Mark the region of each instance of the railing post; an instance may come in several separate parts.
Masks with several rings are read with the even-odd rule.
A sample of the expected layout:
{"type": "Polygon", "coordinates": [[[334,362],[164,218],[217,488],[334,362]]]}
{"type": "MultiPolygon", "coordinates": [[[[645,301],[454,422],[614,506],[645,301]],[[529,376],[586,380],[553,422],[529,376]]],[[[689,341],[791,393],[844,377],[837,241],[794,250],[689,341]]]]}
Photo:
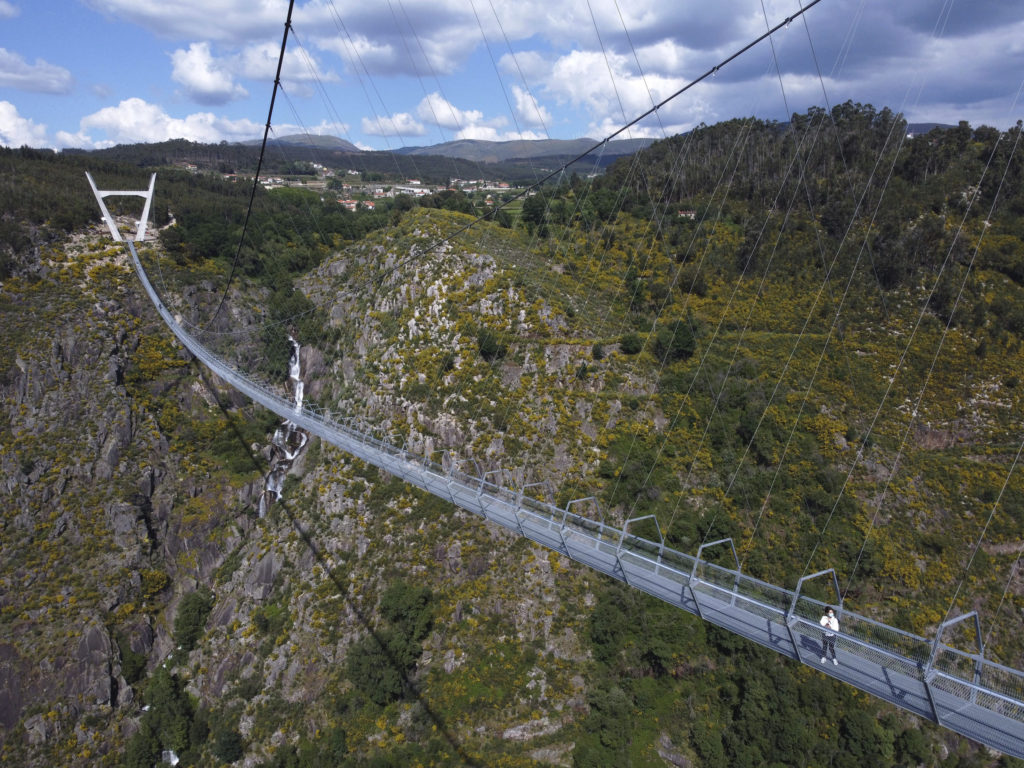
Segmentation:
{"type": "MultiPolygon", "coordinates": [[[[574,504],[586,502],[593,502],[600,513],[601,509],[595,496],[589,496],[569,501],[566,505],[566,511],[568,512],[569,508],[574,504]]],[[[603,525],[603,513],[601,513],[601,520],[595,521],[603,525]]],[[[582,515],[578,515],[579,518],[587,519],[582,515]]],[[[563,516],[563,524],[565,519],[563,516]]]]}
{"type": "Polygon", "coordinates": [[[502,488],[501,479],[502,470],[498,469],[494,469],[483,473],[481,476],[481,480],[480,485],[477,491],[477,498],[480,503],[482,512],[484,506],[482,501],[482,497],[484,492],[484,487],[487,482],[487,477],[492,474],[498,473],[498,482],[494,483],[495,487],[502,488]]]}
{"type": "Polygon", "coordinates": [[[445,470],[445,480],[450,502],[455,505],[455,498],[452,489],[452,474],[455,470],[457,461],[454,456],[450,451],[446,450],[442,455],[442,466],[445,470]],[[445,458],[447,458],[447,467],[445,467],[445,458]]]}
{"type": "Polygon", "coordinates": [[[532,487],[544,487],[548,492],[547,497],[549,498],[545,502],[546,504],[550,504],[551,495],[548,481],[541,481],[524,485],[519,491],[517,496],[518,504],[521,504],[523,498],[526,490],[532,487]]]}
{"type": "Polygon", "coordinates": [[[474,458],[468,457],[470,458],[454,459],[452,472],[459,472],[469,478],[478,480],[477,496],[482,491],[482,483],[481,470],[478,462],[474,458]],[[468,474],[461,471],[460,466],[465,463],[471,463],[475,469],[477,474],[468,474]]]}
{"type": "MultiPolygon", "coordinates": [[[[473,458],[457,459],[453,458],[451,467],[448,473],[448,484],[449,494],[454,504],[454,495],[451,489],[451,485],[453,481],[452,475],[457,471],[464,476],[478,481],[476,491],[476,497],[479,502],[482,491],[483,479],[481,469],[478,462],[473,458]],[[476,475],[463,473],[459,468],[459,465],[471,462],[477,473],[476,475]]],[[[477,509],[477,513],[483,516],[482,507],[477,509]]]]}
{"type": "Polygon", "coordinates": [[[476,491],[476,498],[479,499],[483,494],[483,486],[487,484],[487,475],[492,475],[496,473],[498,474],[498,482],[494,483],[499,487],[502,487],[502,483],[501,479],[502,471],[499,469],[489,469],[480,476],[480,486],[476,491]]]}
{"type": "MultiPolygon", "coordinates": [[[[809,581],[826,574],[831,574],[833,583],[837,598],[837,604],[836,609],[837,613],[841,613],[842,605],[842,598],[835,569],[829,568],[810,575],[801,577],[798,581],[790,607],[785,616],[785,624],[794,650],[795,658],[803,663],[803,660],[793,627],[796,620],[794,615],[801,593],[804,582],[809,581]]],[[[821,654],[824,655],[824,647],[821,654]]]]}
{"type": "MultiPolygon", "coordinates": [[[[740,570],[740,566],[737,553],[733,542],[731,538],[724,538],[718,540],[701,544],[698,549],[688,582],[688,586],[698,612],[698,616],[703,619],[702,613],[694,586],[695,583],[699,583],[701,580],[697,575],[698,568],[701,561],[701,555],[705,549],[725,543],[729,544],[733,554],[737,572],[740,570]]],[[[732,593],[731,605],[735,603],[735,599],[736,587],[734,581],[734,587],[732,593]]]]}
{"type": "MultiPolygon", "coordinates": [[[[515,506],[515,513],[518,527],[521,535],[525,535],[520,514],[520,513],[525,492],[528,488],[540,486],[549,490],[547,481],[530,483],[523,486],[518,490],[515,506]]],[[[550,491],[548,495],[550,499],[550,491]]]]}
{"type": "Polygon", "coordinates": [[[630,585],[627,574],[622,564],[621,557],[622,546],[630,524],[647,519],[652,519],[654,520],[660,543],[659,550],[659,563],[664,546],[664,540],[656,516],[652,514],[636,518],[631,518],[626,520],[623,525],[616,548],[616,559],[619,568],[623,575],[623,579],[627,585],[630,585]]]}
{"type": "MultiPolygon", "coordinates": [[[[566,554],[568,554],[568,548],[565,541],[564,532],[570,508],[575,504],[587,502],[593,502],[597,507],[599,513],[601,513],[601,521],[594,521],[603,527],[603,515],[595,497],[589,496],[569,501],[566,505],[565,512],[562,517],[560,533],[563,543],[566,548],[566,554]]],[[[582,519],[587,519],[582,515],[573,515],[582,519]]]]}
{"type": "Polygon", "coordinates": [[[935,669],[935,663],[938,657],[943,632],[947,629],[970,618],[974,619],[976,638],[977,654],[972,654],[974,661],[974,671],[970,685],[971,691],[970,699],[972,703],[976,702],[977,696],[977,688],[980,683],[981,671],[984,661],[984,648],[979,616],[977,611],[972,611],[952,619],[945,620],[938,626],[932,645],[932,649],[924,671],[923,680],[935,722],[941,725],[942,723],[932,695],[931,682],[938,673],[935,669]]]}
{"type": "Polygon", "coordinates": [[[981,685],[985,651],[980,623],[980,617],[975,615],[975,625],[978,648],[978,654],[975,660],[975,673],[974,678],[975,686],[972,690],[971,695],[971,699],[972,703],[976,703],[978,689],[981,685]]]}
{"type": "Polygon", "coordinates": [[[563,513],[558,531],[562,546],[562,552],[568,556],[570,556],[566,540],[565,539],[564,532],[566,525],[566,519],[569,513],[567,505],[563,513]]]}
{"type": "Polygon", "coordinates": [[[478,497],[482,495],[483,491],[483,487],[486,483],[486,479],[489,475],[497,473],[499,477],[499,481],[494,484],[498,487],[501,487],[500,477],[503,470],[497,469],[486,471],[482,476],[480,488],[478,492],[478,497]]]}

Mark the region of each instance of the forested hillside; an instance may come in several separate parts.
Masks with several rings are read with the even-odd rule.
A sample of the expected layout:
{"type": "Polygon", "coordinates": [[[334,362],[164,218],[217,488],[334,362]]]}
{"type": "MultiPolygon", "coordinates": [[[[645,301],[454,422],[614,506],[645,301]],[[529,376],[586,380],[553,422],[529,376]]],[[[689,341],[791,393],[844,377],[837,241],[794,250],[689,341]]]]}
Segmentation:
{"type": "MultiPolygon", "coordinates": [[[[593,496],[595,513],[614,523],[653,514],[668,545],[692,554],[701,543],[731,536],[747,573],[790,588],[808,571],[836,567],[849,608],[928,637],[950,608],[980,611],[990,657],[1021,668],[1024,585],[1016,567],[1024,525],[1024,482],[1014,464],[1024,412],[1024,188],[1019,132],[967,126],[907,140],[902,119],[886,110],[851,103],[777,124],[738,119],[659,142],[591,182],[575,177],[537,191],[500,227],[454,192],[353,213],[300,189],[259,191],[243,247],[238,247],[249,191],[215,176],[157,169],[156,234],[141,251],[167,306],[251,372],[286,389],[289,334],[298,342],[307,402],[373,424],[378,433],[434,458],[445,452],[565,503],[593,496]]],[[[183,765],[314,766],[1021,766],[998,755],[460,512],[314,440],[290,469],[281,500],[258,516],[276,420],[222,385],[174,345],[100,221],[82,171],[90,169],[104,189],[145,187],[150,169],[89,156],[5,150],[0,255],[0,449],[4,503],[0,567],[0,763],[15,765],[153,766],[170,749],[183,765]]]]}

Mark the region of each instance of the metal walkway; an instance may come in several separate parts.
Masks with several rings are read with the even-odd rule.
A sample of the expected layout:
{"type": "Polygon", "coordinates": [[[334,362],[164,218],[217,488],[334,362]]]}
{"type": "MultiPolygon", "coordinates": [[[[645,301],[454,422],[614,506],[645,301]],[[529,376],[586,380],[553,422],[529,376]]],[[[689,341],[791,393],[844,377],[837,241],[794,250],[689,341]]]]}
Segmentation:
{"type": "MultiPolygon", "coordinates": [[[[714,546],[734,548],[730,539],[702,544],[695,557],[629,533],[630,526],[643,518],[627,521],[621,530],[570,511],[577,500],[559,508],[489,479],[495,472],[476,475],[462,471],[458,462],[447,457],[441,465],[376,438],[349,419],[337,420],[306,407],[300,409],[211,353],[176,321],[150,284],[132,241],[126,241],[136,272],[160,316],[185,347],[220,378],[261,405],[354,456],[455,505],[728,630],[1003,753],[1024,759],[1024,672],[985,660],[978,617],[973,611],[941,624],[933,640],[913,635],[841,608],[837,577],[832,569],[801,578],[794,592],[750,577],[739,571],[712,564],[703,559],[704,551],[714,546]],[[803,585],[812,579],[828,578],[836,593],[841,629],[836,642],[839,665],[822,665],[821,615],[825,604],[802,594],[803,585]],[[979,648],[968,653],[941,642],[945,629],[972,619],[979,648]]],[[[96,193],[115,240],[122,240],[99,195],[144,193],[96,193]]]]}

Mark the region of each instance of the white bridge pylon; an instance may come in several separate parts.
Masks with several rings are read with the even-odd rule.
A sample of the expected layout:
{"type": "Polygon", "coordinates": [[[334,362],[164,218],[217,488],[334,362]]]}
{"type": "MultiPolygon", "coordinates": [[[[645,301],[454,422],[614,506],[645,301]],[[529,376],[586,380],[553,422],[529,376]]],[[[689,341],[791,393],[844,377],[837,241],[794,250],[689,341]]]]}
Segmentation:
{"type": "Polygon", "coordinates": [[[145,199],[142,215],[138,222],[138,226],[134,241],[144,241],[155,185],[156,173],[152,174],[148,190],[99,190],[91,174],[86,172],[87,178],[98,203],[104,220],[108,227],[114,240],[118,242],[124,241],[116,223],[105,203],[104,198],[110,196],[139,196],[145,199]]]}

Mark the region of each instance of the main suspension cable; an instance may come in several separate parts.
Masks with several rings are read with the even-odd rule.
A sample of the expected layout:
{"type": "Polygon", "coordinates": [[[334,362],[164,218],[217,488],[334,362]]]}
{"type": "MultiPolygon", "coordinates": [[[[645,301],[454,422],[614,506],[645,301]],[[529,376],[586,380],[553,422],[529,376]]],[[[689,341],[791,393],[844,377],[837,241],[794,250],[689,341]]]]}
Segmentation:
{"type": "Polygon", "coordinates": [[[212,326],[224,305],[232,282],[237,271],[241,253],[243,247],[257,189],[259,183],[260,173],[268,140],[277,92],[281,85],[281,74],[291,22],[294,5],[294,0],[289,0],[289,6],[286,18],[274,83],[258,160],[242,230],[229,275],[219,302],[206,327],[212,326]]]}

